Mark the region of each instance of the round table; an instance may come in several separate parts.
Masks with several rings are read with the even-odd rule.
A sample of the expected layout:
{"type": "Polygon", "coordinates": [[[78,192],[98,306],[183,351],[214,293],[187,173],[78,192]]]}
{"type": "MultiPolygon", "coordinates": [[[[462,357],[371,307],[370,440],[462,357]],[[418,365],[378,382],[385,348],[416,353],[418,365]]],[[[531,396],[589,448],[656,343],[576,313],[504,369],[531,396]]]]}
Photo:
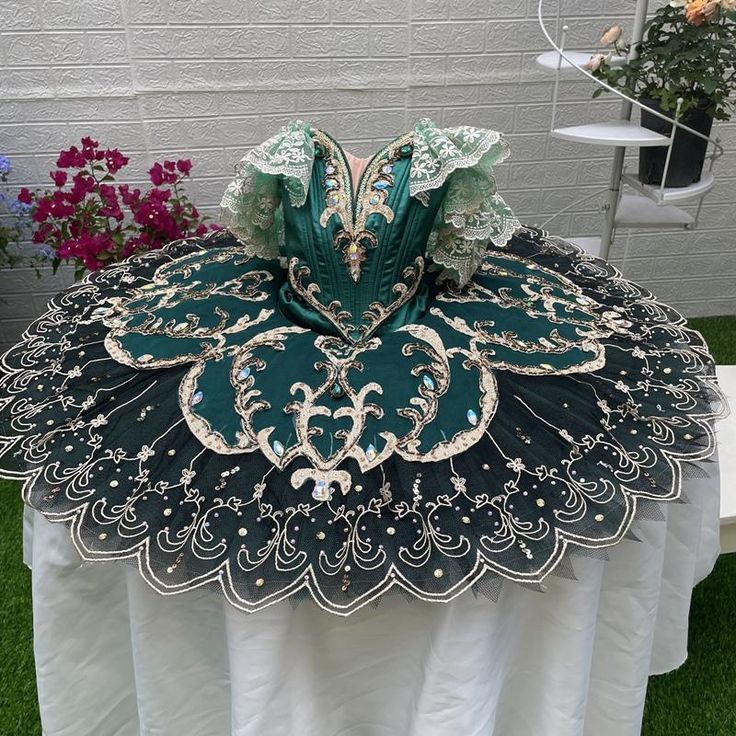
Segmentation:
{"type": "Polygon", "coordinates": [[[684,487],[689,502],[655,506],[632,529],[640,541],[626,539],[608,552],[609,560],[575,555],[565,576],[549,577],[543,592],[504,582],[496,601],[466,593],[448,604],[431,604],[392,596],[345,619],[325,612],[309,601],[295,606],[283,602],[255,614],[241,613],[210,589],[165,598],[150,589],[132,566],[121,563],[81,563],[64,527],[27,510],[25,541],[26,562],[32,567],[35,647],[39,701],[45,736],[489,736],[636,736],[640,732],[648,675],[678,668],[686,658],[688,615],[692,587],[710,572],[719,552],[719,483],[717,462],[710,461],[692,469],[684,487]]]}

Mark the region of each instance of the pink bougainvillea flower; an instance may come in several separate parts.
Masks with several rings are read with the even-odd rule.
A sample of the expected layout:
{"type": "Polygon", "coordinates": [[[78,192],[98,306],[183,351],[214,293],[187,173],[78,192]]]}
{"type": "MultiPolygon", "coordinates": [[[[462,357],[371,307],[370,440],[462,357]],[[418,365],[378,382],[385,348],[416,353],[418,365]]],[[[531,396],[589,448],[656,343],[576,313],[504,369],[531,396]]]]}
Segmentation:
{"type": "Polygon", "coordinates": [[[59,154],[56,170],[48,173],[57,191],[33,192],[24,187],[17,196],[21,203],[32,206],[32,217],[36,225],[32,241],[47,248],[52,257],[75,262],[78,274],[83,269],[96,270],[135,253],[159,248],[171,241],[195,235],[200,236],[219,227],[206,225],[197,209],[176,186],[191,173],[192,164],[189,159],[155,161],[148,173],[153,186],[146,191],[114,182],[114,175],[126,166],[130,160],[119,149],[101,148],[98,141],[88,136],[81,139],[81,149],[74,145],[59,154]],[[127,218],[123,207],[127,208],[131,217],[127,218]]]}
{"type": "Polygon", "coordinates": [[[148,192],[147,197],[148,200],[157,203],[165,203],[170,199],[171,195],[171,191],[167,189],[153,189],[148,192]]]}
{"type": "Polygon", "coordinates": [[[155,186],[159,186],[163,185],[166,180],[165,178],[167,174],[160,163],[157,162],[149,171],[149,176],[150,180],[155,186]]]}
{"type": "Polygon", "coordinates": [[[128,164],[129,158],[121,153],[118,149],[108,149],[104,154],[107,167],[110,174],[114,174],[128,164]]]}
{"type": "Polygon", "coordinates": [[[71,204],[67,203],[65,194],[58,191],[53,193],[49,201],[49,213],[56,218],[61,218],[70,216],[75,213],[75,209],[71,204]]]}
{"type": "Polygon", "coordinates": [[[99,214],[104,217],[112,217],[120,222],[124,217],[123,213],[120,207],[115,187],[108,184],[99,184],[99,190],[100,198],[104,201],[104,206],[100,209],[99,214]]]}
{"type": "Polygon", "coordinates": [[[160,186],[166,183],[174,183],[177,179],[176,175],[165,170],[161,164],[157,162],[149,171],[149,176],[152,183],[156,186],[160,186]]]}
{"type": "Polygon", "coordinates": [[[58,229],[53,227],[50,223],[42,223],[32,235],[32,240],[34,243],[41,244],[58,238],[58,229]]]}
{"type": "Polygon", "coordinates": [[[103,254],[113,252],[115,247],[114,241],[110,233],[95,233],[83,232],[77,236],[63,241],[57,247],[57,255],[63,259],[76,259],[82,262],[87,269],[93,271],[102,268],[105,264],[105,259],[99,257],[103,254]]]}
{"type": "Polygon", "coordinates": [[[95,186],[95,182],[93,178],[80,171],[72,178],[73,184],[72,188],[68,193],[68,201],[72,204],[78,204],[82,202],[88,194],[94,190],[95,186]]]}
{"type": "Polygon", "coordinates": [[[61,152],[57,160],[56,165],[60,168],[83,168],[86,164],[86,160],[83,154],[76,146],[72,146],[70,149],[61,152]]]}
{"type": "Polygon", "coordinates": [[[57,170],[49,173],[51,177],[57,187],[62,187],[66,184],[68,176],[66,172],[61,170],[57,170]]]}
{"type": "Polygon", "coordinates": [[[87,161],[92,161],[97,159],[97,149],[99,145],[98,141],[93,140],[90,136],[81,138],[82,148],[82,154],[87,161]]]}
{"type": "Polygon", "coordinates": [[[131,190],[128,184],[122,184],[117,187],[121,198],[125,206],[131,207],[135,206],[140,200],[141,193],[140,189],[136,188],[131,190]]]}
{"type": "Polygon", "coordinates": [[[73,240],[66,240],[59,244],[57,248],[57,256],[63,259],[71,257],[73,254],[73,248],[74,244],[75,244],[73,240]]]}
{"type": "Polygon", "coordinates": [[[39,223],[46,221],[50,215],[50,199],[42,199],[37,202],[37,206],[32,214],[32,220],[39,223]]]}

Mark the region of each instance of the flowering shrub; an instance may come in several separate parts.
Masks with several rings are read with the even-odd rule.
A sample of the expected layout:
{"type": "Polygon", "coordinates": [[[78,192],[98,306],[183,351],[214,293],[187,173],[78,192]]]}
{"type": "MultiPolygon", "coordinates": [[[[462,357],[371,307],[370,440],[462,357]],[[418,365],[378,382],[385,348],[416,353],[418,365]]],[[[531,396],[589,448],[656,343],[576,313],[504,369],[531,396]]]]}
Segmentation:
{"type": "MultiPolygon", "coordinates": [[[[591,59],[588,68],[597,76],[630,96],[655,99],[664,111],[675,112],[679,98],[684,99],[681,113],[684,117],[691,109],[703,109],[710,117],[720,120],[729,120],[734,108],[734,93],[736,89],[736,0],[672,0],[657,11],[647,24],[645,35],[638,49],[639,57],[619,66],[613,66],[611,57],[600,55],[591,59]]],[[[629,52],[630,46],[619,49],[617,36],[615,42],[617,51],[629,52]]],[[[598,97],[604,90],[600,87],[593,95],[598,97]]]]}
{"type": "Polygon", "coordinates": [[[122,260],[134,254],[159,248],[173,240],[203,234],[219,226],[206,224],[206,220],[189,200],[181,187],[183,180],[190,175],[192,165],[189,159],[158,162],[149,170],[149,178],[154,186],[143,192],[126,184],[115,184],[115,176],[130,160],[117,149],[102,149],[97,141],[85,136],[81,141],[81,148],[74,146],[59,154],[56,170],[49,173],[55,187],[55,191],[35,192],[22,188],[18,197],[20,202],[32,208],[32,219],[37,224],[32,240],[45,248],[56,269],[61,261],[73,261],[78,277],[86,270],[97,270],[112,262],[122,260]]]}
{"type": "Polygon", "coordinates": [[[17,248],[21,241],[27,236],[29,227],[28,216],[30,207],[9,194],[6,184],[12,169],[11,161],[4,155],[0,155],[0,268],[11,267],[21,262],[22,258],[17,248]]]}

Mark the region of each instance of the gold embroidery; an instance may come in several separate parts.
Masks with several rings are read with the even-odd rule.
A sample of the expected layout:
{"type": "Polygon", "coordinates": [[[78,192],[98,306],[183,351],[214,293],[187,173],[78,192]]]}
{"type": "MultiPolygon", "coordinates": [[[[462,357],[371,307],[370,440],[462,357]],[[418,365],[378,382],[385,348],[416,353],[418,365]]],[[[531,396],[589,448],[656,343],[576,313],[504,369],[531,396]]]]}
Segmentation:
{"type": "Polygon", "coordinates": [[[349,274],[354,282],[358,282],[368,249],[377,247],[376,235],[367,228],[367,219],[374,214],[382,215],[388,224],[393,221],[394,211],[385,203],[394,184],[393,170],[396,162],[401,156],[400,149],[411,144],[414,133],[404,134],[386,146],[373,157],[360,178],[355,204],[353,200],[354,193],[348,165],[342,151],[335,141],[321,131],[315,130],[313,134],[315,141],[325,152],[325,176],[323,183],[326,193],[326,207],[320,216],[320,224],[325,227],[333,215],[337,215],[343,227],[335,234],[333,246],[341,253],[349,274]]]}
{"type": "Polygon", "coordinates": [[[160,315],[160,310],[173,308],[187,302],[201,302],[213,297],[227,297],[246,302],[262,302],[268,299],[268,282],[273,281],[273,275],[267,270],[244,270],[235,278],[220,282],[202,282],[193,277],[209,264],[231,262],[235,267],[247,264],[251,259],[238,248],[224,248],[207,252],[198,251],[161,266],[150,283],[133,291],[127,298],[113,297],[108,300],[110,307],[100,314],[104,323],[110,330],[105,337],[105,346],[111,356],[120,363],[136,368],[153,369],[173,366],[215,356],[221,353],[228,335],[244,331],[265,321],[273,315],[274,309],[263,309],[255,316],[243,315],[230,324],[231,314],[217,305],[213,310],[219,319],[214,325],[201,326],[201,317],[195,314],[186,314],[182,321],[171,319],[164,321],[160,315]],[[165,337],[180,339],[195,338],[200,341],[197,353],[182,352],[169,358],[155,358],[148,353],[140,356],[133,355],[122,346],[122,338],[132,333],[144,336],[165,337]],[[169,280],[180,276],[184,282],[171,284],[169,280]],[[132,323],[137,317],[142,319],[137,325],[132,323]]]}
{"type": "Polygon", "coordinates": [[[375,301],[361,314],[362,324],[356,325],[352,314],[343,308],[339,300],[333,300],[327,307],[319,301],[316,295],[321,291],[319,286],[315,281],[305,285],[304,279],[312,274],[309,266],[301,265],[298,256],[289,261],[288,278],[294,292],[300,296],[311,306],[330,322],[349,343],[353,343],[368,339],[388,318],[412,298],[419,286],[424,272],[424,259],[418,256],[412,265],[406,267],[402,273],[402,278],[409,283],[400,282],[394,285],[392,290],[398,297],[388,305],[375,301]]]}
{"type": "Polygon", "coordinates": [[[305,285],[302,281],[312,273],[309,266],[301,264],[299,257],[294,257],[289,260],[288,271],[288,279],[293,290],[298,295],[331,323],[348,342],[353,342],[350,329],[354,329],[350,321],[353,317],[349,311],[342,309],[341,303],[337,300],[333,300],[326,306],[315,297],[322,291],[316,281],[305,285]]]}

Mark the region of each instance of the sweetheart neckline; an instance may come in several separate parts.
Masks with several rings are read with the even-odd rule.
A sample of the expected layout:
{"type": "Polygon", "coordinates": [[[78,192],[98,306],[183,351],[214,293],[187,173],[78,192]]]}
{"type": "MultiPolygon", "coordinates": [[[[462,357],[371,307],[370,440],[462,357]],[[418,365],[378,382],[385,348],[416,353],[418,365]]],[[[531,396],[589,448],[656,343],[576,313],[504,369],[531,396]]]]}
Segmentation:
{"type": "Polygon", "coordinates": [[[346,176],[347,183],[350,190],[350,197],[349,199],[353,213],[356,212],[360,195],[366,175],[375,161],[395,144],[400,139],[416,130],[416,126],[409,131],[406,131],[395,136],[371,156],[369,156],[365,166],[357,180],[353,182],[353,173],[350,169],[350,165],[347,159],[347,153],[340,142],[330,133],[308,122],[310,130],[321,134],[330,140],[334,145],[339,154],[346,176]]]}
{"type": "Polygon", "coordinates": [[[381,148],[367,158],[366,163],[359,177],[354,181],[347,158],[347,152],[341,143],[330,133],[308,122],[309,127],[312,132],[317,132],[327,137],[335,146],[339,153],[347,175],[347,180],[350,190],[350,201],[354,206],[357,204],[356,199],[360,191],[365,175],[368,171],[373,163],[394,144],[410,132],[414,132],[416,125],[411,130],[400,133],[390,140],[381,148]]]}

